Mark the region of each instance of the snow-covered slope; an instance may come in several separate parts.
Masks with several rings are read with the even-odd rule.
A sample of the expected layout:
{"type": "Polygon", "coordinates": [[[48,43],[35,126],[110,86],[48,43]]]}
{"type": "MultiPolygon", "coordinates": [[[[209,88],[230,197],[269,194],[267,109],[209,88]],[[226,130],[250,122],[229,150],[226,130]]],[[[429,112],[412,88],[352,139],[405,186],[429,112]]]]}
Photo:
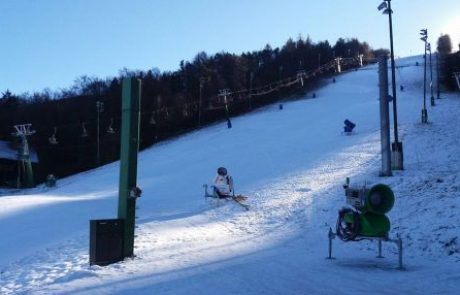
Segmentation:
{"type": "Polygon", "coordinates": [[[18,194],[0,197],[0,294],[288,294],[431,293],[458,294],[460,260],[459,218],[460,196],[460,145],[460,98],[447,94],[428,110],[430,125],[419,125],[423,93],[423,67],[414,64],[420,57],[399,60],[398,80],[406,89],[398,95],[399,122],[405,153],[405,170],[389,178],[379,178],[380,156],[377,74],[375,65],[342,75],[334,82],[316,92],[318,98],[285,103],[283,110],[270,106],[248,115],[233,119],[233,129],[217,124],[142,152],[139,159],[139,183],[144,195],[139,201],[136,258],[102,268],[88,265],[89,219],[116,218],[119,163],[115,163],[59,181],[58,188],[46,191],[39,188],[18,194]],[[376,259],[376,245],[369,242],[351,243],[334,242],[335,261],[324,260],[327,254],[327,230],[335,224],[337,210],[345,204],[341,184],[348,175],[355,182],[386,183],[392,186],[397,198],[395,207],[389,214],[393,222],[392,234],[400,233],[404,239],[406,271],[396,271],[397,259],[393,245],[384,245],[385,259],[376,259]],[[202,184],[211,180],[217,166],[226,166],[235,178],[237,192],[250,196],[251,211],[245,211],[231,202],[216,203],[204,200],[202,184]],[[342,121],[347,118],[357,123],[355,136],[341,136],[342,121]]]}

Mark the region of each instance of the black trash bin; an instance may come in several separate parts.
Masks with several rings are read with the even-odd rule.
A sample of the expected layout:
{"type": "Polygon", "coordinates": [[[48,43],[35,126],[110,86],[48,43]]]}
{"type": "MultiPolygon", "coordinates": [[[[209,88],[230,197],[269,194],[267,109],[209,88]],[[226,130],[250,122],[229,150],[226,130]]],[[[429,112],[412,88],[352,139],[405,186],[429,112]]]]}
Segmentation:
{"type": "Polygon", "coordinates": [[[90,240],[89,259],[90,265],[98,265],[103,266],[123,260],[123,237],[124,223],[122,219],[105,219],[103,220],[90,220],[90,240]]]}

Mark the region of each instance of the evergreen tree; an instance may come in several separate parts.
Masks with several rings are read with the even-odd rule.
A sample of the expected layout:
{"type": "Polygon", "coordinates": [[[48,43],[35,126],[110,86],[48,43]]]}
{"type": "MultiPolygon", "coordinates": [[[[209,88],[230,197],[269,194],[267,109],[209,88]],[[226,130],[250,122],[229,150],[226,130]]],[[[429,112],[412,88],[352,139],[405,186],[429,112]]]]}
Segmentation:
{"type": "Polygon", "coordinates": [[[438,52],[442,55],[450,54],[452,51],[452,45],[450,36],[448,34],[444,34],[439,37],[437,41],[437,48],[438,52]]]}

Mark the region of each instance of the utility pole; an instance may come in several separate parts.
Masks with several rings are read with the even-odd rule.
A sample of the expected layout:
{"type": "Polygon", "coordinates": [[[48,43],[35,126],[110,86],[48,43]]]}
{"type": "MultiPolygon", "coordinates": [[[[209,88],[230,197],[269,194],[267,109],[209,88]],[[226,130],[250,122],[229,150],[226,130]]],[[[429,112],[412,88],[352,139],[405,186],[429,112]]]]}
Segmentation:
{"type": "Polygon", "coordinates": [[[21,147],[18,151],[18,170],[17,187],[20,188],[23,181],[25,187],[29,188],[34,186],[33,172],[30,157],[30,151],[27,139],[27,136],[30,136],[36,133],[36,131],[31,129],[32,124],[29,123],[27,124],[14,125],[16,132],[12,133],[12,135],[20,138],[21,142],[21,147]],[[24,181],[20,180],[24,177],[24,181]],[[20,177],[22,173],[23,177],[20,177]]]}
{"type": "Polygon", "coordinates": [[[426,99],[426,70],[427,62],[426,64],[427,54],[427,44],[428,34],[427,29],[423,29],[421,30],[420,31],[420,35],[423,37],[419,38],[424,42],[424,89],[423,106],[421,120],[422,124],[424,124],[428,123],[427,118],[426,99]]]}
{"type": "Polygon", "coordinates": [[[99,168],[100,164],[100,112],[101,114],[104,110],[104,103],[100,101],[96,101],[97,119],[97,153],[96,157],[97,161],[97,165],[99,168]]]}
{"type": "Polygon", "coordinates": [[[231,94],[230,93],[229,89],[222,89],[224,90],[220,90],[218,95],[219,97],[223,97],[223,99],[225,106],[226,117],[227,121],[227,125],[229,129],[232,128],[232,124],[230,118],[229,110],[228,105],[227,96],[231,94]]]}

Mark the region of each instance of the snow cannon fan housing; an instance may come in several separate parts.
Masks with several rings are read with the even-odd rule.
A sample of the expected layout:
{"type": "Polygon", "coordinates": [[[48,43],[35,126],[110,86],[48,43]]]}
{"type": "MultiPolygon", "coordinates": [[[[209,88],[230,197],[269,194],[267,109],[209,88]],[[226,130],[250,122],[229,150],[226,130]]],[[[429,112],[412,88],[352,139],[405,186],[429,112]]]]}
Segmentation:
{"type": "Polygon", "coordinates": [[[387,186],[383,184],[377,184],[370,189],[363,187],[357,188],[345,186],[346,203],[351,206],[352,206],[363,213],[369,212],[377,214],[384,214],[389,212],[393,207],[395,198],[392,190],[387,186]]]}
{"type": "Polygon", "coordinates": [[[395,199],[393,192],[389,187],[383,184],[378,184],[369,189],[365,187],[349,187],[348,184],[344,186],[347,204],[355,209],[348,208],[344,208],[339,211],[339,216],[337,222],[337,235],[343,240],[354,240],[367,237],[387,237],[390,229],[390,221],[386,215],[393,207],[395,199]]]}
{"type": "Polygon", "coordinates": [[[376,214],[381,214],[383,215],[389,212],[392,208],[394,204],[395,199],[393,191],[387,185],[381,184],[377,184],[371,188],[366,197],[365,204],[366,208],[365,209],[366,212],[370,212],[376,214]]]}

